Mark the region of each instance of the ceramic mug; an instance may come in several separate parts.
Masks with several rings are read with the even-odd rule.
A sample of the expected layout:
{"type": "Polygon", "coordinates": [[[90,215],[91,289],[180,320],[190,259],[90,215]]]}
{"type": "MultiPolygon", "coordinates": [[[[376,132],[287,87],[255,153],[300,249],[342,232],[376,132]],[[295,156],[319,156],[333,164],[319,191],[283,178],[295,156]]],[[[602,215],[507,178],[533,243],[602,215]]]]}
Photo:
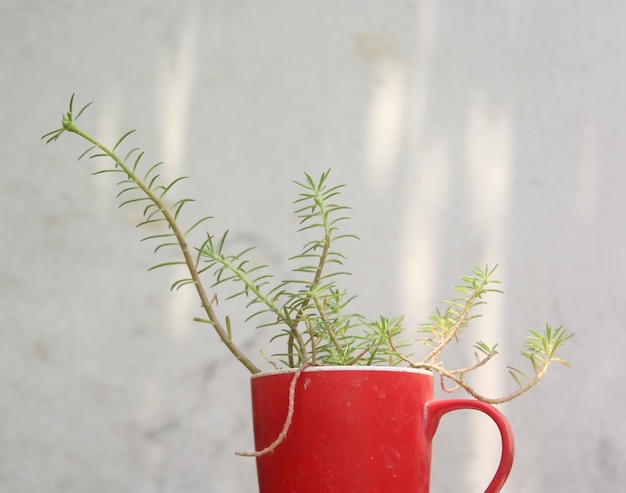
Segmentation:
{"type": "MultiPolygon", "coordinates": [[[[462,409],[478,410],[488,415],[498,427],[502,438],[502,450],[500,464],[485,493],[495,493],[500,491],[510,472],[513,460],[513,435],[508,421],[497,409],[485,403],[469,399],[433,400],[433,374],[424,370],[380,367],[310,367],[299,373],[295,385],[294,403],[291,423],[283,440],[270,452],[256,458],[259,493],[428,493],[430,480],[431,443],[442,416],[451,411],[462,409]]],[[[297,370],[285,370],[254,375],[251,379],[253,422],[256,451],[272,445],[283,430],[289,407],[289,389],[297,370]]]]}

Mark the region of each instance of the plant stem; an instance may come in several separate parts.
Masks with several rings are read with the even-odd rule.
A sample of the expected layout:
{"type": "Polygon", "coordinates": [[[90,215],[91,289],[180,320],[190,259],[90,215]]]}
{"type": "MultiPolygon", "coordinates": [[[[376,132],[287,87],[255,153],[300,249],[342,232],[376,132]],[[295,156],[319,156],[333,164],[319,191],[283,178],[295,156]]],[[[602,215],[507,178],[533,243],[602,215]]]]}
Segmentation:
{"type": "Polygon", "coordinates": [[[91,143],[111,158],[124,172],[156,206],[163,216],[173,233],[181,250],[186,265],[201,302],[201,304],[207,315],[210,323],[213,327],[221,340],[235,357],[253,374],[261,371],[235,344],[219,320],[212,306],[212,302],[205,290],[199,277],[198,270],[190,252],[184,235],[177,223],[173,213],[168,209],[157,195],[119,158],[117,154],[86,133],[81,130],[72,121],[63,126],[66,130],[79,136],[91,143]]]}
{"type": "MultiPolygon", "coordinates": [[[[319,258],[314,277],[310,285],[310,291],[301,303],[298,314],[290,326],[291,331],[296,337],[301,334],[297,327],[304,320],[308,330],[311,343],[311,353],[313,357],[313,364],[317,364],[316,357],[316,347],[317,343],[315,334],[311,327],[306,322],[307,317],[306,313],[306,309],[315,296],[315,291],[321,280],[332,240],[330,225],[328,221],[328,214],[324,205],[324,201],[320,196],[320,192],[322,186],[320,181],[320,189],[314,188],[315,194],[315,202],[320,210],[320,215],[323,221],[324,238],[321,252],[319,258]]],[[[321,318],[324,319],[325,309],[317,304],[316,308],[321,318]]],[[[305,353],[304,364],[308,361],[305,353]]]]}
{"type": "Polygon", "coordinates": [[[423,360],[424,363],[435,362],[444,348],[455,338],[457,337],[460,330],[464,325],[471,310],[476,300],[482,296],[484,286],[487,280],[483,280],[479,286],[475,289],[471,296],[467,299],[463,310],[459,315],[457,320],[453,327],[439,344],[423,360]]]}

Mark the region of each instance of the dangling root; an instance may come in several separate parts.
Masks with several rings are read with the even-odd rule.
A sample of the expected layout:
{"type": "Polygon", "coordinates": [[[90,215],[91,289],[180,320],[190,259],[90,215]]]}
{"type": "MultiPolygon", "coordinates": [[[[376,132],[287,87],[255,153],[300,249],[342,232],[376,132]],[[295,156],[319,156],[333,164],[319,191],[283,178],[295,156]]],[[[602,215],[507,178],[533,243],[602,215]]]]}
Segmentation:
{"type": "Polygon", "coordinates": [[[289,388],[289,395],[288,412],[282,430],[274,442],[267,447],[259,451],[251,452],[235,452],[235,455],[246,457],[259,457],[272,452],[283,442],[291,425],[295,406],[295,394],[296,384],[299,377],[303,370],[312,365],[309,363],[305,363],[297,369],[292,378],[289,388]]]}

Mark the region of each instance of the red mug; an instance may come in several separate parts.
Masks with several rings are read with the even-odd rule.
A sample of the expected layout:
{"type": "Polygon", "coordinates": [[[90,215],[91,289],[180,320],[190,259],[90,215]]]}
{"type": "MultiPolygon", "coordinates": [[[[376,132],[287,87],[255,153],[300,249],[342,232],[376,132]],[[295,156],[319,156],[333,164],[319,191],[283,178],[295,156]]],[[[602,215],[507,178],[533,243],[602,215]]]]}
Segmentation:
{"type": "Polygon", "coordinates": [[[433,400],[433,375],[428,371],[404,368],[370,367],[309,367],[300,373],[296,370],[283,370],[255,375],[251,379],[253,422],[256,450],[260,451],[271,446],[283,432],[283,438],[271,451],[256,457],[259,493],[428,493],[430,480],[431,442],[442,415],[460,409],[474,409],[487,414],[498,426],[502,439],[502,452],[499,466],[485,493],[495,493],[500,491],[512,467],[514,451],[513,435],[508,421],[497,409],[485,403],[469,399],[433,400]],[[283,431],[289,412],[290,385],[296,377],[291,420],[285,436],[283,431]]]}

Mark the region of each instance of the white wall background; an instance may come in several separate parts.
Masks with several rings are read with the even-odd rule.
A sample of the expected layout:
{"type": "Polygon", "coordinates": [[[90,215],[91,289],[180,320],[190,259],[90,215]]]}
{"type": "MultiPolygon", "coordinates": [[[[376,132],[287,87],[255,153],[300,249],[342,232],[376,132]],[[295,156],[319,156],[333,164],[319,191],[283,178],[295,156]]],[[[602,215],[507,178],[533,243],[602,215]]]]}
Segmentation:
{"type": "MultiPolygon", "coordinates": [[[[562,324],[578,334],[564,352],[574,368],[557,367],[535,391],[503,408],[517,433],[517,459],[506,492],[565,493],[615,490],[626,482],[626,437],[623,383],[625,340],[623,309],[626,289],[625,150],[626,4],[620,1],[315,1],[65,1],[2,0],[0,14],[0,493],[255,492],[254,463],[232,454],[251,447],[247,375],[206,327],[190,321],[198,313],[192,291],[167,292],[175,272],[144,272],[155,260],[135,229],[136,210],[118,210],[109,181],[90,176],[88,162],[74,163],[84,146],[71,136],[44,147],[38,137],[57,126],[72,91],[79,102],[96,101],[81,122],[96,135],[111,143],[128,128],[140,129],[133,142],[148,150],[148,157],[192,177],[180,190],[200,200],[193,210],[212,214],[217,232],[228,226],[238,247],[252,240],[281,275],[289,270],[284,258],[300,246],[290,203],[296,191],[290,180],[333,166],[333,180],[350,184],[343,197],[353,208],[351,228],[362,240],[348,245],[350,284],[361,293],[356,306],[369,315],[406,313],[410,325],[424,321],[452,285],[475,264],[498,263],[506,295],[492,301],[480,335],[502,346],[498,364],[476,384],[494,394],[510,388],[504,366],[522,362],[515,356],[528,329],[562,324]]],[[[499,452],[492,428],[479,417],[451,416],[443,422],[435,444],[433,491],[482,491],[499,452]]],[[[264,335],[241,329],[238,337],[251,350],[264,335]]]]}

